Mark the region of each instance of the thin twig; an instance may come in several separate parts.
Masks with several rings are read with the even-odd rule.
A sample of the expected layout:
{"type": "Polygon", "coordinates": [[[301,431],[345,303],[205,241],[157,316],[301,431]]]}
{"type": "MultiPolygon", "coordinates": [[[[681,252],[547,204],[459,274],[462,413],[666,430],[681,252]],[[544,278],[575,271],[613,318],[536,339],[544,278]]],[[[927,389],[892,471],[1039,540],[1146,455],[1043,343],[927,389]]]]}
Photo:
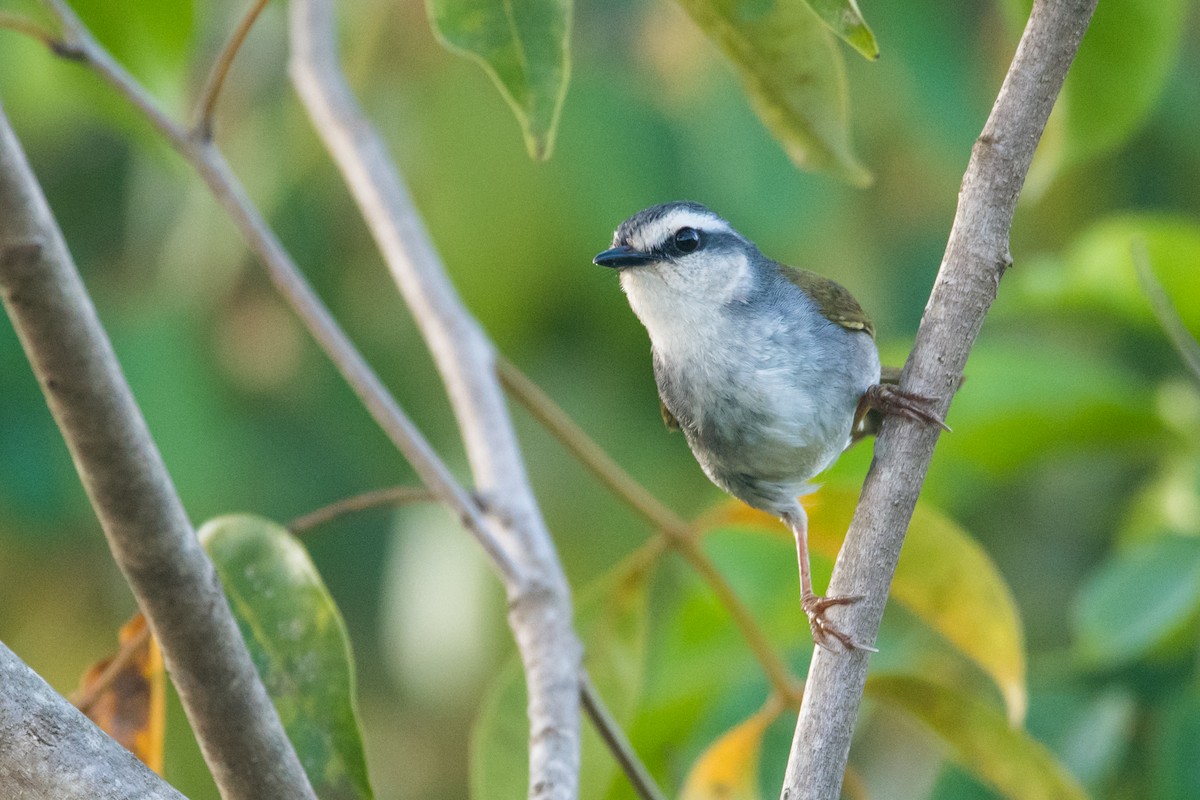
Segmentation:
{"type": "MultiPolygon", "coordinates": [[[[959,203],[943,260],[901,381],[903,390],[938,399],[938,410],[943,416],[960,384],[965,363],[1010,262],[1009,235],[1017,201],[1036,146],[1095,7],[1097,0],[1035,0],[1030,19],[986,124],[974,146],[959,194],[959,203]]],[[[838,608],[836,623],[860,642],[875,642],[902,544],[940,432],[938,428],[890,416],[883,423],[860,502],[833,571],[828,594],[863,597],[858,603],[838,608]]],[[[786,800],[827,800],[839,795],[867,672],[868,652],[837,653],[815,648],[781,795],[786,800]]]]}
{"type": "Polygon", "coordinates": [[[675,538],[691,538],[691,530],[689,525],[630,475],[602,448],[552,399],[517,367],[505,358],[499,356],[496,363],[497,373],[505,389],[545,428],[561,442],[600,482],[658,529],[675,538]]]}
{"type": "Polygon", "coordinates": [[[1200,382],[1200,344],[1187,329],[1162,285],[1155,276],[1150,261],[1146,242],[1139,238],[1132,243],[1131,248],[1134,264],[1143,289],[1161,326],[1195,381],[1200,382]]]}
{"type": "Polygon", "coordinates": [[[294,519],[286,526],[292,534],[299,536],[314,528],[325,524],[340,516],[384,505],[403,505],[415,503],[436,501],[434,495],[425,487],[396,486],[362,493],[344,498],[294,519]]]}
{"type": "Polygon", "coordinates": [[[151,638],[149,625],[143,625],[134,636],[122,643],[117,653],[106,665],[99,675],[83,690],[72,695],[69,699],[80,711],[86,714],[103,693],[109,688],[115,679],[129,664],[138,652],[151,638]]]}
{"type": "Polygon", "coordinates": [[[224,798],[231,800],[316,797],[254,666],[211,563],[198,540],[50,210],[6,117],[0,108],[0,289],[3,301],[64,438],[113,553],[155,635],[205,757],[224,798]]]}
{"type": "Polygon", "coordinates": [[[216,59],[201,91],[194,117],[192,135],[203,141],[209,141],[212,137],[215,111],[219,96],[236,56],[254,24],[270,0],[254,0],[253,5],[242,18],[216,59]]]}
{"type": "Polygon", "coordinates": [[[665,796],[641,761],[617,722],[613,718],[605,706],[585,670],[580,671],[580,694],[583,708],[599,734],[614,756],[630,781],[639,798],[643,800],[666,800],[665,796]]]}
{"type": "Polygon", "coordinates": [[[766,674],[773,691],[790,703],[797,702],[802,688],[775,652],[767,637],[732,587],[695,541],[695,526],[689,524],[663,504],[630,475],[542,390],[512,363],[500,357],[497,362],[497,370],[503,384],[513,397],[605,486],[653,525],[670,548],[678,552],[708,585],[728,612],[766,674]]]}
{"type": "Polygon", "coordinates": [[[23,15],[0,12],[0,29],[12,30],[33,38],[50,48],[54,47],[59,38],[56,34],[23,15]]]}
{"type": "Polygon", "coordinates": [[[573,629],[569,588],[552,540],[533,495],[507,406],[494,372],[495,349],[456,292],[402,178],[383,141],[347,86],[338,57],[332,0],[294,0],[289,5],[291,40],[289,72],[316,131],[342,174],[429,349],[449,395],[479,495],[485,499],[496,534],[523,569],[519,580],[506,581],[510,622],[525,669],[530,727],[529,797],[573,799],[578,794],[580,739],[578,684],[582,650],[573,629]]]}

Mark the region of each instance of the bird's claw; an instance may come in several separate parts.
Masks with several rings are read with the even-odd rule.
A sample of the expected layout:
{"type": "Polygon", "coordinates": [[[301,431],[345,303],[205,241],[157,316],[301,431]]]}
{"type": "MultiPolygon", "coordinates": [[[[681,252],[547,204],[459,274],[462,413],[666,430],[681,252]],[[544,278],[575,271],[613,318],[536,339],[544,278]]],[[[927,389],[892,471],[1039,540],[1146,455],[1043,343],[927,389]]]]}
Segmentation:
{"type": "Polygon", "coordinates": [[[864,396],[863,401],[867,407],[876,409],[882,413],[903,417],[914,421],[937,426],[948,432],[951,431],[942,418],[933,408],[935,401],[931,398],[902,390],[897,386],[887,383],[880,383],[870,387],[864,396]]]}
{"type": "Polygon", "coordinates": [[[801,597],[801,606],[808,618],[815,644],[832,653],[860,650],[879,652],[876,648],[867,645],[839,628],[831,621],[826,618],[825,613],[828,608],[839,605],[850,605],[863,599],[862,595],[822,597],[810,593],[801,597]],[[839,650],[832,645],[835,641],[841,646],[839,650]]]}

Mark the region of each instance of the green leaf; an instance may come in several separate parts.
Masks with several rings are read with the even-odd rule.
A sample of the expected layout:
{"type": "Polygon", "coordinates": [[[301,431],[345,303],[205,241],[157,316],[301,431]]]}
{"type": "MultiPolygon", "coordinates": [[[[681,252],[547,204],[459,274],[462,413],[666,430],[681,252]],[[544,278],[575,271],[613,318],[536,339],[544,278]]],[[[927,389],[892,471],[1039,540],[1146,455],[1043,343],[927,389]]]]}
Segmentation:
{"type": "MultiPolygon", "coordinates": [[[[582,593],[576,621],[585,645],[584,663],[601,699],[617,722],[625,725],[636,710],[645,670],[648,578],[653,564],[618,567],[582,593]]],[[[488,690],[471,734],[471,795],[474,800],[506,799],[525,795],[528,781],[526,692],[520,663],[515,655],[509,659],[488,690]]],[[[603,798],[617,771],[616,764],[591,724],[584,723],[580,788],[582,798],[603,798]]]]}
{"type": "Polygon", "coordinates": [[[572,13],[572,0],[427,0],[428,11],[436,34],[446,47],[477,62],[495,82],[516,115],[531,157],[540,161],[548,158],[552,151],[558,122],[569,79],[569,35],[572,13]]]}
{"type": "Polygon", "coordinates": [[[1074,618],[1079,656],[1087,664],[1108,666],[1129,663],[1166,641],[1200,610],[1200,540],[1190,537],[1164,535],[1116,555],[1103,566],[1082,589],[1074,618]]]}
{"type": "Polygon", "coordinates": [[[873,33],[864,20],[858,7],[856,0],[807,0],[809,6],[826,25],[837,35],[853,47],[865,57],[871,60],[878,59],[879,49],[873,33]]]}
{"type": "Polygon", "coordinates": [[[1118,148],[1137,131],[1157,103],[1179,50],[1189,4],[1183,0],[1107,0],[1099,4],[1066,80],[1060,100],[1050,123],[1047,138],[1032,168],[1027,184],[1035,193],[1046,186],[1057,172],[1118,148]]]}
{"type": "Polygon", "coordinates": [[[803,0],[679,0],[683,8],[732,61],[761,120],[782,145],[792,162],[803,169],[828,171],[856,186],[869,184],[871,176],[856,160],[849,143],[848,96],[842,57],[824,23],[803,0]]]}
{"type": "Polygon", "coordinates": [[[213,560],[251,655],[317,795],[323,800],[355,800],[373,797],[368,778],[355,702],[354,668],[348,635],[339,612],[303,546],[285,528],[269,520],[249,515],[229,515],[210,520],[197,534],[213,560]]]}
{"type": "Polygon", "coordinates": [[[1043,338],[1030,335],[1030,323],[1026,317],[1021,330],[999,333],[976,347],[966,368],[967,381],[956,396],[949,421],[955,432],[938,443],[947,462],[978,470],[988,480],[1013,477],[1050,448],[1113,448],[1122,444],[1143,449],[1164,432],[1154,409],[1154,389],[1145,379],[1099,348],[1093,339],[1078,343],[1067,338],[1048,349],[1043,338]]]}
{"type": "Polygon", "coordinates": [[[1162,704],[1163,709],[1152,734],[1153,740],[1149,757],[1152,767],[1153,784],[1149,795],[1157,800],[1193,800],[1200,795],[1200,759],[1196,759],[1196,744],[1200,739],[1200,693],[1192,686],[1167,698],[1162,704]]]}
{"type": "Polygon", "coordinates": [[[953,760],[1003,795],[1016,800],[1085,800],[1086,795],[1078,783],[1044,746],[1022,729],[1011,725],[999,711],[970,696],[917,677],[903,676],[877,676],[868,679],[865,692],[868,696],[902,710],[919,720],[950,745],[953,760]]]}
{"type": "Polygon", "coordinates": [[[1132,253],[1134,242],[1144,242],[1148,260],[1156,277],[1187,328],[1193,332],[1200,331],[1200,286],[1195,279],[1196,264],[1200,262],[1200,227],[1194,219],[1158,214],[1123,214],[1098,221],[1071,242],[1061,257],[1045,257],[1033,259],[1013,270],[1008,295],[996,309],[1000,317],[1011,317],[1034,309],[1058,317],[1065,311],[1100,312],[1119,315],[1125,320],[1156,330],[1159,325],[1148,299],[1138,280],[1132,253]]]}
{"type": "MultiPolygon", "coordinates": [[[[917,504],[891,587],[891,596],[983,670],[993,680],[1003,696],[1011,720],[1020,721],[1027,707],[1026,668],[1021,620],[1009,587],[986,552],[957,524],[925,504],[917,504]]],[[[857,503],[857,492],[827,485],[804,502],[809,516],[809,543],[812,551],[832,559],[837,556],[857,503]]],[[[755,525],[791,537],[775,518],[732,501],[711,517],[708,524],[724,522],[755,525]]]]}

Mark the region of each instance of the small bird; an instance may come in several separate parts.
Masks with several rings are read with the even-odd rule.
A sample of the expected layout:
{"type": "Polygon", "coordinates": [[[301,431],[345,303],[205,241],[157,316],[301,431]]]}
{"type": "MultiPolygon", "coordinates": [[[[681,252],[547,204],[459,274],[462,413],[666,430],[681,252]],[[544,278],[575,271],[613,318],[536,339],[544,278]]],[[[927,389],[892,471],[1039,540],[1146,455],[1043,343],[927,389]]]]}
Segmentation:
{"type": "Polygon", "coordinates": [[[883,383],[872,323],[846,288],[817,274],[776,263],[714,212],[695,202],[673,202],[647,208],[619,224],[610,248],[594,257],[594,264],[617,269],[630,305],[649,333],[662,416],[669,428],[682,430],[697,461],[711,482],[749,505],[779,517],[795,535],[800,572],[801,602],[816,644],[832,651],[872,648],[841,630],[825,616],[829,607],[857,602],[862,596],[817,596],[812,589],[807,541],[807,517],[798,497],[816,490],[808,481],[831,465],[850,444],[876,431],[884,413],[946,427],[928,399],[896,388],[896,373],[883,383]]]}

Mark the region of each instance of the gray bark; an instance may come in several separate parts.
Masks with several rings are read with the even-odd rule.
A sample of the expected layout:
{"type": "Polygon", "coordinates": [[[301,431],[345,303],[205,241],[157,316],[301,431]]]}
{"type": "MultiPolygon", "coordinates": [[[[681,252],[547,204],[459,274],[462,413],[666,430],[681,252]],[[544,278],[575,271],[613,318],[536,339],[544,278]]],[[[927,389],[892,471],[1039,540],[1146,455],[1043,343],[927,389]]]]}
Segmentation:
{"type": "MultiPolygon", "coordinates": [[[[1039,139],[1094,10],[1097,0],[1037,0],[999,95],[974,149],[960,189],[959,203],[945,255],[901,382],[903,389],[937,399],[943,414],[960,384],[967,358],[1010,261],[1008,241],[1016,204],[1039,139]]],[[[875,445],[875,459],[829,585],[829,595],[864,595],[863,601],[835,612],[838,622],[859,641],[875,641],[900,549],[940,432],[938,428],[889,417],[875,445]]],[[[868,652],[834,653],[815,649],[782,791],[783,800],[834,800],[839,794],[868,668],[868,652]]]]}
{"type": "Polygon", "coordinates": [[[2,109],[0,109],[0,289],[4,304],[71,453],[114,556],[162,648],[164,658],[215,780],[227,800],[314,797],[311,787],[253,665],[214,570],[189,521],[50,210],[2,109]]]}

